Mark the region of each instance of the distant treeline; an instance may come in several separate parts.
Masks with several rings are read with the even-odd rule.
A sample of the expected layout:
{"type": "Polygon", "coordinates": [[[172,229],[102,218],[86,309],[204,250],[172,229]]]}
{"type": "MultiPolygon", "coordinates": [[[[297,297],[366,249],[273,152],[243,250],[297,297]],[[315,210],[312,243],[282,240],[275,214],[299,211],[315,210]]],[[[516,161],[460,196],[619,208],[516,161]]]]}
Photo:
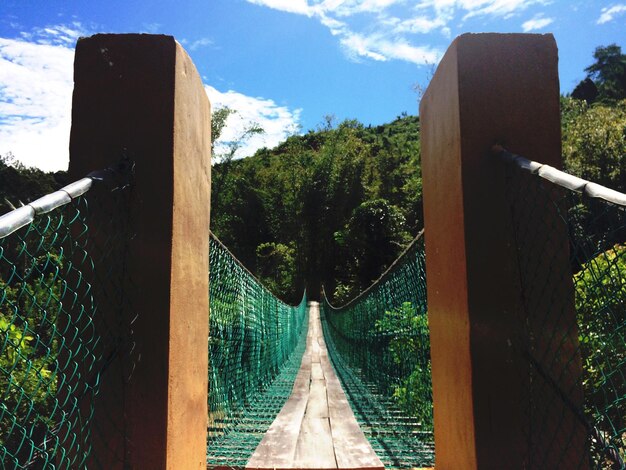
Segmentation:
{"type": "MultiPolygon", "coordinates": [[[[344,302],[365,288],[385,270],[423,226],[420,132],[419,118],[404,113],[391,123],[378,126],[366,126],[353,119],[336,124],[329,118],[319,129],[292,136],[273,149],[262,149],[246,159],[223,158],[213,166],[211,229],[233,253],[271,289],[287,302],[297,303],[305,286],[314,299],[323,285],[336,304],[344,302]]],[[[626,191],[626,59],[619,46],[598,47],[594,55],[595,63],[586,69],[587,76],[570,96],[562,97],[563,158],[566,171],[618,190],[626,191]]],[[[6,156],[0,159],[0,203],[5,211],[21,202],[27,202],[66,183],[64,173],[49,174],[12,164],[6,156]]],[[[223,125],[228,115],[217,109],[217,121],[223,125]]],[[[247,134],[259,133],[259,129],[252,127],[247,134]]]]}

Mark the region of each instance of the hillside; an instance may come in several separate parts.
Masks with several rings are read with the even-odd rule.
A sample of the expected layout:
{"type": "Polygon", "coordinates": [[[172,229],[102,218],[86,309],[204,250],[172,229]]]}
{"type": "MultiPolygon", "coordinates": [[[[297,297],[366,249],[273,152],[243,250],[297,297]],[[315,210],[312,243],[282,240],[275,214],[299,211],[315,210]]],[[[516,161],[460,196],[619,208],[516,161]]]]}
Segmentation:
{"type": "Polygon", "coordinates": [[[288,138],[286,142],[271,150],[263,149],[251,157],[215,165],[213,169],[212,230],[235,254],[273,289],[289,301],[295,302],[306,282],[310,295],[317,295],[321,284],[340,301],[345,300],[378,277],[422,227],[419,118],[405,115],[388,124],[374,127],[366,127],[354,120],[288,138]]]}

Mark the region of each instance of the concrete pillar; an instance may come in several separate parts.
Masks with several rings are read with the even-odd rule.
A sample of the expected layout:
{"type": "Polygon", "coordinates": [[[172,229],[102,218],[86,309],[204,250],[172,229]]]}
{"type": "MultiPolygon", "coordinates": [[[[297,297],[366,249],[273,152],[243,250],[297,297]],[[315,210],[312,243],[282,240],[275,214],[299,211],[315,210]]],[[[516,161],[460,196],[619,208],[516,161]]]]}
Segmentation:
{"type": "Polygon", "coordinates": [[[70,151],[70,173],[73,178],[116,164],[124,150],[134,163],[134,181],[124,206],[115,206],[113,194],[89,193],[90,250],[97,261],[118,227],[126,225],[130,236],[117,244],[123,247],[105,260],[119,267],[112,273],[107,272],[108,266],[95,265],[94,293],[99,306],[98,321],[109,341],[119,340],[119,344],[104,344],[104,356],[113,358],[104,374],[91,428],[93,447],[90,468],[122,469],[206,469],[208,334],[208,262],[210,183],[210,106],[199,75],[188,55],[172,36],[125,34],[120,35],[97,35],[79,40],[76,51],[70,151]]]}
{"type": "MultiPolygon", "coordinates": [[[[498,34],[465,34],[456,39],[445,54],[420,105],[428,299],[433,377],[436,469],[478,469],[579,468],[584,467],[586,431],[570,405],[581,406],[582,396],[571,274],[568,259],[567,233],[563,225],[548,234],[556,250],[550,265],[539,262],[536,277],[521,284],[510,210],[505,195],[505,165],[490,153],[495,142],[530,159],[560,167],[561,151],[557,47],[552,35],[498,34]],[[559,364],[537,364],[550,372],[550,377],[541,377],[530,360],[519,327],[520,319],[536,332],[539,317],[558,315],[546,323],[559,330],[548,339],[534,338],[535,352],[551,349],[554,341],[562,341],[571,356],[555,360],[559,364]],[[537,294],[531,283],[543,282],[562,294],[556,304],[527,311],[523,297],[537,294]],[[554,398],[557,387],[570,393],[570,404],[554,398]],[[553,436],[566,431],[568,441],[555,444],[553,436]]],[[[546,233],[544,221],[557,221],[554,207],[536,207],[537,216],[531,231],[546,233]]],[[[532,248],[521,255],[539,261],[544,252],[538,241],[526,243],[532,248]]],[[[549,355],[537,354],[538,362],[552,360],[549,355]]]]}

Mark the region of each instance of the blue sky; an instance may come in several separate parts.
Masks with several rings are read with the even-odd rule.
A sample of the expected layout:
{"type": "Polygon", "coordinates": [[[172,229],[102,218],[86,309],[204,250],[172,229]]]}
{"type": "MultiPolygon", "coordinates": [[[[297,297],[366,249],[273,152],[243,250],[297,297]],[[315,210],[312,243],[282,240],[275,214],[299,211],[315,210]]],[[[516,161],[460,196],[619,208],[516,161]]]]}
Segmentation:
{"type": "Polygon", "coordinates": [[[187,49],[202,77],[213,106],[229,106],[239,112],[229,119],[225,139],[236,137],[249,122],[258,122],[266,133],[253,139],[239,152],[242,157],[262,146],[272,147],[294,132],[303,132],[318,126],[326,115],[334,114],[339,121],[349,117],[374,125],[390,121],[403,112],[417,114],[419,94],[415,89],[426,85],[439,59],[455,36],[467,32],[505,32],[554,33],[559,47],[561,90],[567,94],[584,76],[596,46],[616,43],[626,49],[626,0],[505,0],[176,0],[2,0],[0,7],[0,156],[10,151],[23,163],[51,170],[67,167],[71,102],[73,49],[77,38],[100,32],[143,32],[173,35],[187,49]]]}

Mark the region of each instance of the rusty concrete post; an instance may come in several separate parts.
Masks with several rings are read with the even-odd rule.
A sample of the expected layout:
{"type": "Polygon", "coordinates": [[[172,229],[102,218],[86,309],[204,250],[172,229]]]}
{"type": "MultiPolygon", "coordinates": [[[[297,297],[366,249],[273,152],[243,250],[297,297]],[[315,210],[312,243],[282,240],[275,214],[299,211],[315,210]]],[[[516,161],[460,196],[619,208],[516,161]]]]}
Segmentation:
{"type": "Polygon", "coordinates": [[[93,447],[89,468],[124,469],[206,469],[208,326],[208,257],[210,189],[210,106],[200,78],[190,58],[172,36],[127,34],[122,35],[97,35],[79,40],[76,51],[70,151],[70,174],[74,179],[118,162],[123,149],[134,163],[134,182],[125,208],[113,207],[111,195],[89,194],[91,205],[89,219],[92,246],[102,249],[115,234],[110,233],[125,218],[131,238],[121,241],[125,246],[118,261],[123,268],[113,276],[97,266],[102,271],[94,286],[100,320],[117,345],[104,344],[104,356],[113,360],[103,373],[91,430],[93,447]],[[120,302],[111,298],[120,295],[124,297],[120,302]]]}
{"type": "MultiPolygon", "coordinates": [[[[434,403],[436,469],[498,469],[557,468],[549,463],[574,462],[584,467],[586,431],[567,404],[561,403],[556,410],[571,427],[569,446],[554,449],[554,439],[533,439],[533,433],[544,436],[558,428],[546,426],[537,387],[529,382],[541,380],[536,374],[531,378],[531,367],[526,352],[515,346],[517,320],[525,315],[520,279],[510,212],[505,194],[504,164],[491,155],[491,146],[499,142],[511,151],[560,168],[561,151],[557,46],[552,35],[496,34],[467,34],[459,37],[452,43],[441,62],[420,105],[429,320],[430,324],[434,403]]],[[[543,266],[545,276],[536,278],[555,283],[552,287],[566,293],[559,308],[566,313],[560,321],[571,323],[569,342],[577,343],[571,277],[558,278],[554,273],[569,272],[566,231],[558,230],[551,235],[554,245],[563,249],[554,259],[559,266],[543,266]]],[[[555,218],[556,213],[544,207],[542,217],[555,218]]],[[[528,257],[541,257],[541,250],[521,254],[528,257]]],[[[571,381],[571,375],[563,374],[554,381],[571,381]]],[[[582,393],[572,395],[579,406],[582,402],[582,393]]],[[[580,361],[575,360],[568,366],[580,368],[580,361]]]]}

